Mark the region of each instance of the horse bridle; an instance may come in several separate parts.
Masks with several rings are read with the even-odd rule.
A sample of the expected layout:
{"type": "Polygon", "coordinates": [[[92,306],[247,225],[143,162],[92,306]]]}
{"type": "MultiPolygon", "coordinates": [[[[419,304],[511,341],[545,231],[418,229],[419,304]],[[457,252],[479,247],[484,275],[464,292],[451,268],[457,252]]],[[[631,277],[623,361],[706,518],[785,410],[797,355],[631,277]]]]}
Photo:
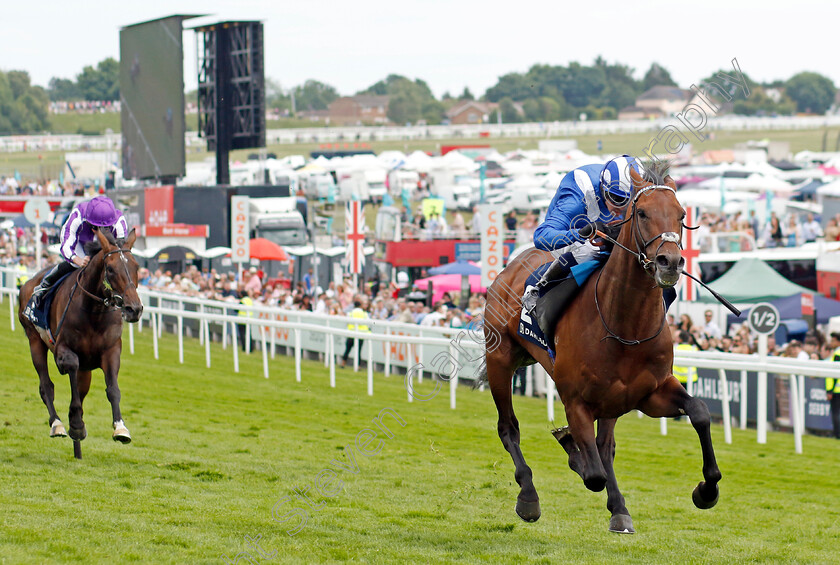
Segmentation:
{"type": "MultiPolygon", "coordinates": [[[[107,269],[105,269],[103,279],[103,287],[109,293],[104,297],[97,296],[86,290],[83,285],[79,285],[82,291],[91,298],[101,303],[108,309],[121,309],[124,303],[124,299],[122,295],[115,293],[113,287],[108,278],[107,269]]],[[[129,286],[135,288],[136,287],[129,273],[127,266],[128,261],[124,254],[126,252],[130,252],[130,249],[118,248],[105,253],[103,260],[112,254],[119,253],[121,261],[124,267],[129,286]]],[[[81,276],[81,273],[86,267],[81,270],[79,276],[81,276]]]]}
{"type": "MultiPolygon", "coordinates": [[[[634,256],[645,271],[649,271],[654,262],[648,258],[645,252],[649,246],[658,239],[662,240],[657,247],[654,256],[656,256],[663,245],[669,242],[675,243],[682,251],[681,235],[674,232],[663,232],[645,241],[638,222],[633,221],[633,235],[637,250],[633,251],[610,236],[600,231],[594,232],[592,237],[600,237],[616,245],[634,256]]],[[[611,338],[626,346],[638,345],[656,338],[660,335],[665,326],[665,318],[664,313],[659,330],[652,336],[639,340],[629,340],[622,338],[610,330],[603,316],[598,300],[598,287],[603,269],[599,273],[596,280],[594,296],[597,312],[607,334],[601,341],[611,338]]],[[[651,190],[662,189],[668,190],[676,195],[676,191],[671,187],[664,185],[650,185],[639,190],[635,195],[632,201],[631,212],[628,217],[615,225],[620,226],[634,219],[636,215],[636,207],[638,199],[644,194],[651,190]]],[[[687,226],[682,226],[691,229],[687,226]]]]}

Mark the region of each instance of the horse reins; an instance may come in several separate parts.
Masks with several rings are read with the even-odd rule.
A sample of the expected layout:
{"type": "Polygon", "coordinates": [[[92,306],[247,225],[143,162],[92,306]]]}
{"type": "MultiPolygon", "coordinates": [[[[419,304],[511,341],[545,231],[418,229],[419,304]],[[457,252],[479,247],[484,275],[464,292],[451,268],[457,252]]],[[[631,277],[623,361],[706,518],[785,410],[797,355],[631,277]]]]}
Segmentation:
{"type": "MultiPolygon", "coordinates": [[[[638,251],[633,251],[599,229],[594,231],[592,237],[600,237],[616,245],[634,256],[646,272],[655,261],[649,259],[645,253],[646,248],[658,239],[662,240],[656,250],[655,256],[664,244],[670,242],[677,244],[682,250],[681,236],[674,232],[664,232],[646,241],[641,233],[638,222],[633,221],[633,237],[638,251]],[[641,251],[639,249],[641,241],[641,251]]],[[[607,334],[601,341],[612,338],[616,340],[623,345],[630,346],[638,345],[656,338],[660,335],[665,326],[665,316],[663,315],[659,330],[653,335],[640,340],[628,340],[619,336],[609,328],[605,320],[598,301],[598,287],[603,269],[599,273],[596,281],[594,295],[597,313],[607,334]]],[[[636,205],[639,198],[648,191],[658,189],[668,189],[676,195],[676,191],[670,187],[662,185],[650,185],[640,190],[633,198],[631,213],[627,218],[615,225],[620,226],[629,221],[634,220],[636,213],[636,205]]]]}

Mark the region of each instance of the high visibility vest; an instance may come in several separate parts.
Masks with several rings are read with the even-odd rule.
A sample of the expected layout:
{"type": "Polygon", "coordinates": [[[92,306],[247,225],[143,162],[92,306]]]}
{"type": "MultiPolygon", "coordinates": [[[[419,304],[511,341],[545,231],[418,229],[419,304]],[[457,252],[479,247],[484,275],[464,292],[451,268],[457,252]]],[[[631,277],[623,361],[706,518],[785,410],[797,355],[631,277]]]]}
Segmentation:
{"type": "MultiPolygon", "coordinates": [[[[368,315],[363,309],[359,308],[355,308],[349,313],[349,317],[359,319],[368,319],[368,315]]],[[[363,332],[368,332],[369,330],[368,325],[356,324],[351,323],[347,325],[347,330],[353,330],[363,332]]]]}
{"type": "MultiPolygon", "coordinates": [[[[673,367],[673,373],[680,383],[687,384],[688,382],[689,374],[691,377],[691,382],[697,382],[698,378],[696,368],[692,366],[688,367],[676,366],[673,367]]],[[[676,350],[689,351],[696,351],[697,349],[693,344],[683,343],[676,346],[676,350]]]]}
{"type": "MultiPolygon", "coordinates": [[[[826,378],[826,391],[829,393],[840,394],[840,379],[826,378]]],[[[840,361],[840,346],[832,353],[832,361],[840,361]]]]}
{"type": "Polygon", "coordinates": [[[19,273],[16,278],[16,283],[17,287],[21,287],[29,278],[26,267],[22,264],[18,264],[16,269],[19,273]]]}
{"type": "MultiPolygon", "coordinates": [[[[247,306],[253,306],[253,300],[247,295],[240,299],[240,304],[247,306]]],[[[244,317],[253,317],[253,311],[239,310],[238,315],[244,317]]]]}

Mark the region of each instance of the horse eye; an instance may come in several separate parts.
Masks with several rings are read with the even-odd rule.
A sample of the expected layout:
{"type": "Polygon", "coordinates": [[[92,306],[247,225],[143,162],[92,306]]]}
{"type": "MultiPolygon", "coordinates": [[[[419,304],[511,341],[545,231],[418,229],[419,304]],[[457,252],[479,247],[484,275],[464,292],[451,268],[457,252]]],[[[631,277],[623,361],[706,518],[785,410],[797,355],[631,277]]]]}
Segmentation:
{"type": "Polygon", "coordinates": [[[638,214],[641,219],[645,219],[647,218],[647,214],[643,211],[645,210],[638,209],[638,214]]]}

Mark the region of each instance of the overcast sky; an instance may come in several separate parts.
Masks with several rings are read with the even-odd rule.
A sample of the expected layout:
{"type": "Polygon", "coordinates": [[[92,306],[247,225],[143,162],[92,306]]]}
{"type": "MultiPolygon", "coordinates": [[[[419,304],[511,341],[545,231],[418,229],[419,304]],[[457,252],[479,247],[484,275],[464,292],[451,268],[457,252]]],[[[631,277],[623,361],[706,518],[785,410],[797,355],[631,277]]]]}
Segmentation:
{"type": "MultiPolygon", "coordinates": [[[[35,84],[46,85],[52,77],[73,78],[85,67],[108,57],[119,58],[119,30],[122,26],[176,14],[212,14],[206,18],[185,22],[187,26],[224,20],[259,19],[265,23],[265,75],[287,88],[313,78],[336,87],[341,94],[352,94],[393,73],[425,80],[439,98],[446,90],[457,96],[466,85],[477,97],[507,72],[524,72],[535,63],[565,65],[574,60],[588,65],[598,56],[633,67],[639,79],[654,60],[663,65],[683,88],[738,59],[742,71],[758,81],[785,79],[802,70],[819,71],[840,86],[837,35],[840,5],[836,0],[803,0],[774,3],[765,1],[711,0],[679,2],[673,0],[599,1],[528,0],[519,2],[440,0],[302,0],[175,1],[147,0],[143,2],[40,0],[32,2],[5,0],[0,25],[0,70],[28,70],[35,84]]],[[[195,88],[195,33],[184,31],[186,88],[195,88]]]]}

